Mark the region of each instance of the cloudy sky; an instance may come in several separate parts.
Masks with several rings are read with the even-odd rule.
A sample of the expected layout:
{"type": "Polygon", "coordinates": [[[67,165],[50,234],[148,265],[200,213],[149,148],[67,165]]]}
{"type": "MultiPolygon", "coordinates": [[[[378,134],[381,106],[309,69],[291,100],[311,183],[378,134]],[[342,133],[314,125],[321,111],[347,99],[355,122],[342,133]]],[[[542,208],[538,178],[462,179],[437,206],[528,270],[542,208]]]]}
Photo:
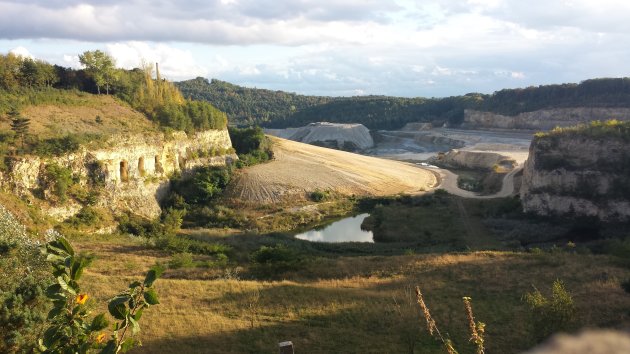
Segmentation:
{"type": "Polygon", "coordinates": [[[164,75],[174,81],[200,76],[220,79],[247,86],[332,96],[374,94],[437,97],[475,92],[489,93],[500,89],[553,83],[576,82],[589,78],[630,76],[630,1],[620,0],[179,0],[0,0],[0,53],[14,51],[60,65],[78,67],[78,54],[86,50],[101,49],[111,53],[120,67],[131,68],[138,66],[141,59],[158,62],[164,75]]]}

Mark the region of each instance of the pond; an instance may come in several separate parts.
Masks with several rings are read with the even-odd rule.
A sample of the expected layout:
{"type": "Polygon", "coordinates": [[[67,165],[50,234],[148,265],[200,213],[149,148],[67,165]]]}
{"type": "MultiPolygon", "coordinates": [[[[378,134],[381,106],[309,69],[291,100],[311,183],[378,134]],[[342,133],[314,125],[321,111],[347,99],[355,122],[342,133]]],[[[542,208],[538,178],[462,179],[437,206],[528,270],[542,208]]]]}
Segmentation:
{"type": "Polygon", "coordinates": [[[370,215],[366,213],[339,220],[328,225],[323,228],[310,230],[306,232],[298,234],[295,237],[299,239],[315,242],[326,242],[330,243],[341,242],[373,242],[373,235],[371,231],[367,231],[361,230],[361,225],[364,219],[370,215]]]}

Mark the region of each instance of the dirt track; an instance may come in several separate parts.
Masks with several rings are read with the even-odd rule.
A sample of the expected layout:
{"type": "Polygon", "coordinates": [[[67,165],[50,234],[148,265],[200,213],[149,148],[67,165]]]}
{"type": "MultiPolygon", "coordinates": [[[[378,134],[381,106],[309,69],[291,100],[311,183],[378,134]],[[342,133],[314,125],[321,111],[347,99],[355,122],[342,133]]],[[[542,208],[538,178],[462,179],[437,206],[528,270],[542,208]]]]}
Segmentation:
{"type": "Polygon", "coordinates": [[[436,176],[430,172],[406,163],[366,156],[324,148],[272,137],[274,144],[274,161],[244,169],[240,173],[230,193],[233,197],[249,202],[268,203],[279,202],[288,197],[304,197],[309,192],[317,190],[331,190],[346,195],[366,195],[377,196],[416,192],[429,189],[439,184],[436,176]]]}

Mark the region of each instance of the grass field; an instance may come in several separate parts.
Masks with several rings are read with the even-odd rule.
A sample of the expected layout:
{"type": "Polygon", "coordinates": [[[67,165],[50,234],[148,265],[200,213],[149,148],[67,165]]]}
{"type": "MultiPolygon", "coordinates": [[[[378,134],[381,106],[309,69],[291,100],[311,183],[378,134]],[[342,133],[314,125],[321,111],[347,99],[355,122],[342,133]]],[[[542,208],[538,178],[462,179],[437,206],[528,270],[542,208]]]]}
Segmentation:
{"type": "MultiPolygon", "coordinates": [[[[553,253],[480,252],[389,256],[332,256],[315,258],[299,271],[286,273],[283,280],[271,281],[248,279],[246,269],[237,278],[232,275],[215,280],[216,273],[204,268],[168,269],[158,283],[161,304],[147,311],[142,320],[144,346],[133,351],[137,353],[276,353],[278,341],[292,340],[298,353],[440,353],[439,345],[427,335],[418,309],[410,292],[413,286],[420,286],[439,328],[451,337],[460,353],[473,353],[473,347],[468,344],[467,324],[461,297],[471,295],[476,318],[487,324],[487,353],[517,353],[534,345],[528,320],[528,310],[521,297],[535,287],[547,294],[554,279],[562,279],[572,294],[578,309],[577,322],[579,327],[621,327],[630,325],[630,296],[620,288],[620,282],[630,277],[630,269],[621,267],[611,256],[581,255],[557,251],[553,253]]],[[[156,262],[167,263],[171,255],[146,248],[142,242],[124,237],[114,239],[74,241],[78,249],[96,254],[98,258],[83,279],[89,293],[103,302],[134,279],[141,278],[145,271],[156,262]]]]}
{"type": "MultiPolygon", "coordinates": [[[[0,103],[9,106],[19,101],[20,112],[23,116],[30,119],[29,133],[41,139],[64,136],[69,134],[96,135],[109,136],[113,134],[146,133],[158,131],[157,126],[147,119],[145,115],[132,109],[128,104],[112,96],[104,95],[94,95],[82,92],[49,89],[51,90],[34,91],[27,95],[14,97],[7,93],[0,93],[0,103]]],[[[0,130],[10,131],[10,120],[5,118],[0,120],[0,130]]]]}

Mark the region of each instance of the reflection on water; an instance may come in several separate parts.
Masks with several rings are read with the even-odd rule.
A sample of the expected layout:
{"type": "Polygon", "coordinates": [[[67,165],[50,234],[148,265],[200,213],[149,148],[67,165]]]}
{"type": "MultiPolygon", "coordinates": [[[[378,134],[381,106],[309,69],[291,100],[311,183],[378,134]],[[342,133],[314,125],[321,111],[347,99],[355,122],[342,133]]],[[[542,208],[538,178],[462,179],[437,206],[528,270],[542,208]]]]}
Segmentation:
{"type": "Polygon", "coordinates": [[[372,232],[361,230],[360,226],[363,221],[369,214],[366,213],[340,220],[333,223],[320,230],[311,230],[294,236],[299,239],[316,242],[374,242],[372,232]]]}

